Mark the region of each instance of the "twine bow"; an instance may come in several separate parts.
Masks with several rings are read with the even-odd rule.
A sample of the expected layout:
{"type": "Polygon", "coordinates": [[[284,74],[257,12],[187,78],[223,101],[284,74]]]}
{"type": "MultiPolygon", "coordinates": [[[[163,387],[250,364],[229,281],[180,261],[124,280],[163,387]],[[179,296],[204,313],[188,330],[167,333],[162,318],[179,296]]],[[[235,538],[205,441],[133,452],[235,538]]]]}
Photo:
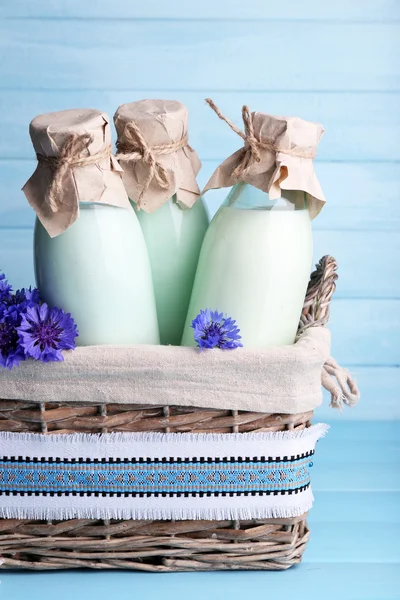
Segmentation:
{"type": "Polygon", "coordinates": [[[154,178],[161,189],[167,189],[171,184],[171,177],[167,170],[157,160],[157,156],[172,154],[186,146],[189,146],[187,135],[176,142],[170,144],[151,146],[148,145],[135,121],[130,121],[125,127],[123,134],[124,141],[117,140],[117,150],[116,159],[128,162],[142,162],[148,166],[148,174],[142,185],[142,190],[136,203],[139,209],[141,200],[148,189],[154,178]]]}
{"type": "Polygon", "coordinates": [[[64,179],[68,172],[74,168],[86,166],[97,163],[101,160],[110,156],[112,151],[111,144],[98,153],[93,155],[88,154],[88,149],[93,140],[93,136],[87,133],[81,135],[74,133],[69,136],[60,151],[59,155],[55,157],[46,156],[38,153],[36,156],[39,164],[50,168],[53,172],[53,177],[46,196],[46,201],[52,212],[57,212],[62,201],[64,179]],[[85,151],[87,153],[82,156],[85,151]]]}
{"type": "Polygon", "coordinates": [[[206,98],[206,102],[217,115],[222,120],[227,123],[232,130],[243,139],[244,144],[238,164],[232,172],[233,179],[237,181],[243,179],[248,173],[253,164],[261,162],[261,157],[260,150],[265,149],[274,152],[281,152],[291,155],[300,157],[313,159],[315,156],[315,151],[304,151],[298,148],[284,148],[273,142],[262,141],[257,138],[254,132],[254,128],[253,117],[248,106],[243,105],[242,110],[242,117],[244,125],[244,132],[239,129],[235,124],[222,114],[220,110],[210,98],[206,98]]]}

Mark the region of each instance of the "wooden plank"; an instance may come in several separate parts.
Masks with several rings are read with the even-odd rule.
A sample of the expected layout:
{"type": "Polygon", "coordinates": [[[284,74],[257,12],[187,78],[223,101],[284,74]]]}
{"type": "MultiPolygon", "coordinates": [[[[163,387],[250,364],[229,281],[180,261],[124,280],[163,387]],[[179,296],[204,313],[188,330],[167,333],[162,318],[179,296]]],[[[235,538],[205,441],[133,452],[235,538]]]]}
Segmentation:
{"type": "MultiPolygon", "coordinates": [[[[398,342],[400,335],[400,299],[358,299],[336,298],[333,302],[331,314],[331,328],[333,336],[333,353],[340,362],[349,365],[364,365],[395,366],[400,364],[400,348],[398,342]]],[[[15,287],[21,287],[34,283],[32,263],[32,230],[0,230],[0,259],[1,267],[7,274],[15,287]]],[[[361,266],[355,263],[353,268],[358,269],[362,273],[361,266]]]]}
{"type": "MultiPolygon", "coordinates": [[[[271,92],[233,91],[226,93],[221,92],[150,89],[134,90],[130,89],[121,91],[75,90],[64,91],[56,90],[28,90],[3,90],[0,99],[0,110],[8,116],[0,124],[0,158],[29,158],[34,157],[28,131],[29,122],[35,115],[80,106],[100,108],[111,116],[120,104],[148,97],[155,98],[178,99],[187,106],[189,113],[190,141],[202,159],[221,161],[242,145],[241,139],[224,123],[220,121],[203,99],[210,94],[224,113],[241,126],[241,105],[246,102],[251,109],[277,114],[297,115],[307,120],[322,122],[326,130],[318,149],[318,160],[351,161],[400,161],[400,151],[395,133],[400,131],[400,117],[398,109],[400,98],[398,93],[359,93],[271,92]]],[[[348,195],[348,181],[343,177],[341,193],[348,195]]],[[[20,83],[25,81],[25,75],[21,75],[20,83]]],[[[140,88],[140,77],[135,84],[140,88]]],[[[82,79],[79,86],[87,85],[82,79]]],[[[336,196],[339,191],[336,179],[336,196]]],[[[368,178],[362,187],[366,187],[368,178]]]]}
{"type": "Polygon", "coordinates": [[[400,89],[400,63],[396,60],[400,23],[332,23],[286,22],[280,28],[274,22],[202,21],[69,20],[16,20],[0,21],[0,80],[2,88],[37,89],[128,89],[134,81],[136,88],[176,90],[178,80],[180,89],[213,90],[314,90],[392,91],[400,89]],[[257,57],[263,57],[263,67],[257,57]]]}
{"type": "MultiPolygon", "coordinates": [[[[314,234],[314,256],[316,261],[326,254],[331,254],[338,260],[340,277],[337,287],[335,298],[400,298],[400,264],[398,260],[400,253],[400,237],[396,232],[348,231],[330,231],[316,230],[314,234]]],[[[18,232],[20,243],[19,252],[25,252],[27,257],[32,253],[31,231],[23,232],[18,232]]],[[[14,216],[18,217],[20,207],[24,205],[24,218],[20,221],[29,220],[32,224],[34,215],[32,210],[26,211],[24,197],[20,191],[18,203],[12,209],[14,216]]],[[[15,237],[12,230],[5,229],[0,231],[0,247],[6,255],[10,236],[15,237]]],[[[8,260],[9,265],[12,256],[8,260]]]]}
{"type": "MultiPolygon", "coordinates": [[[[335,491],[376,491],[381,490],[393,492],[400,492],[400,475],[398,469],[395,464],[385,464],[385,460],[381,460],[381,464],[376,464],[368,465],[357,462],[353,455],[349,454],[347,458],[347,463],[351,463],[351,469],[346,469],[346,462],[340,463],[334,458],[334,454],[329,461],[327,455],[322,453],[319,446],[316,461],[321,467],[319,471],[315,470],[312,476],[313,486],[313,490],[326,492],[335,491]]],[[[360,447],[366,449],[366,443],[360,447]]]]}
{"type": "Polygon", "coordinates": [[[400,420],[400,367],[371,367],[353,366],[350,370],[361,391],[361,401],[353,408],[344,407],[342,412],[329,406],[331,398],[325,390],[323,404],[315,410],[315,420],[320,421],[328,421],[334,425],[338,422],[349,421],[365,421],[400,420]]]}
{"type": "Polygon", "coordinates": [[[400,532],[400,524],[384,524],[375,522],[367,523],[333,523],[327,522],[311,527],[311,534],[310,541],[304,556],[304,563],[311,563],[319,562],[328,563],[336,563],[341,560],[351,563],[368,562],[400,562],[400,556],[398,540],[400,532]],[[378,538],[382,543],[377,543],[378,538]],[[347,534],[350,528],[351,534],[347,534]]]}
{"type": "Polygon", "coordinates": [[[314,530],[318,527],[320,523],[341,523],[346,524],[351,528],[353,523],[382,523],[399,525],[400,521],[400,513],[399,509],[400,501],[400,492],[390,492],[382,491],[368,492],[364,491],[354,492],[341,492],[337,491],[323,492],[314,490],[315,500],[314,504],[310,512],[309,521],[312,529],[314,530]]]}
{"type": "MultiPolygon", "coordinates": [[[[366,230],[396,232],[400,231],[400,171],[394,163],[355,163],[317,162],[316,169],[327,200],[325,207],[313,224],[314,231],[323,230],[366,230]],[[346,182],[343,190],[339,190],[338,181],[346,182]]],[[[21,191],[22,186],[32,173],[37,163],[33,160],[0,160],[0,227],[31,227],[33,223],[33,213],[21,191]]],[[[204,197],[211,217],[213,216],[229,190],[223,189],[209,192],[204,197]]],[[[205,161],[199,175],[199,185],[203,187],[218,164],[214,161],[205,161]]],[[[346,261],[352,257],[346,257],[346,261]]]]}
{"type": "MultiPolygon", "coordinates": [[[[398,429],[398,422],[346,422],[344,414],[343,422],[332,424],[327,436],[318,443],[312,469],[312,485],[317,498],[321,492],[326,493],[330,492],[363,493],[370,492],[374,493],[382,491],[394,493],[400,492],[400,473],[398,467],[400,451],[398,429]]],[[[341,498],[340,502],[343,512],[345,499],[341,498]]]]}
{"type": "MultiPolygon", "coordinates": [[[[57,600],[70,600],[71,597],[81,598],[83,589],[89,589],[97,600],[108,600],[113,597],[130,598],[134,589],[135,597],[156,600],[162,595],[163,600],[186,600],[189,589],[191,600],[201,600],[206,597],[212,600],[216,600],[229,594],[229,600],[242,600],[247,597],[287,598],[299,600],[334,600],[341,598],[348,600],[398,600],[399,566],[397,562],[375,562],[371,561],[346,563],[343,559],[330,563],[321,563],[322,552],[315,562],[308,562],[306,556],[303,564],[282,572],[245,571],[233,572],[196,572],[171,574],[164,576],[159,574],[124,571],[94,571],[86,570],[51,572],[27,572],[21,573],[1,572],[2,591],[6,600],[53,600],[55,585],[57,589],[57,600]]],[[[353,532],[349,527],[346,537],[341,540],[344,547],[353,532]]],[[[385,542],[378,535],[375,539],[378,544],[385,542]]]]}
{"type": "MultiPolygon", "coordinates": [[[[36,161],[0,161],[0,227],[5,228],[9,227],[13,228],[28,227],[33,228],[35,214],[28,203],[25,196],[21,190],[22,187],[35,169],[36,161]]],[[[0,234],[0,247],[1,245],[1,232],[0,234]]]]}
{"type": "Polygon", "coordinates": [[[400,475],[398,464],[400,451],[398,439],[391,441],[382,440],[378,443],[364,438],[362,441],[354,439],[356,435],[355,430],[358,424],[352,422],[350,428],[342,428],[348,432],[348,439],[341,441],[340,430],[341,424],[337,423],[328,433],[327,437],[319,443],[313,461],[314,465],[312,469],[312,485],[315,492],[374,492],[381,491],[400,492],[400,475]]]}
{"type": "Polygon", "coordinates": [[[300,3],[295,0],[286,0],[279,2],[265,2],[265,0],[252,0],[245,4],[237,0],[203,0],[201,4],[179,0],[169,3],[164,0],[150,0],[146,2],[130,2],[126,0],[115,0],[111,3],[100,0],[93,0],[89,3],[78,0],[37,0],[33,3],[29,0],[13,0],[13,2],[2,3],[0,7],[0,17],[43,18],[58,18],[107,19],[111,18],[134,19],[195,19],[199,20],[210,19],[237,19],[242,22],[249,19],[266,20],[302,21],[307,20],[341,21],[348,20],[379,22],[400,19],[399,4],[394,0],[338,0],[333,3],[322,3],[318,0],[304,0],[300,3]]]}
{"type": "Polygon", "coordinates": [[[340,363],[350,365],[365,365],[400,366],[400,300],[383,299],[379,300],[359,299],[335,299],[332,304],[330,327],[332,334],[332,353],[340,363]]]}
{"type": "MultiPolygon", "coordinates": [[[[322,162],[317,160],[315,168],[327,201],[323,210],[313,224],[313,230],[348,230],[400,231],[400,172],[396,163],[362,162],[322,162]]],[[[225,198],[229,190],[223,189],[208,191],[205,197],[210,216],[213,216],[225,198]]],[[[200,186],[204,187],[219,162],[206,160],[198,176],[200,186]]],[[[2,172],[2,165],[0,161],[0,175],[2,172]]]]}
{"type": "MultiPolygon", "coordinates": [[[[400,369],[395,367],[365,367],[359,366],[365,359],[362,344],[356,345],[353,341],[354,354],[341,346],[342,343],[348,345],[346,339],[359,336],[361,332],[365,332],[367,341],[375,343],[374,332],[369,338],[367,334],[370,328],[370,321],[353,323],[350,334],[341,331],[340,316],[338,322],[333,324],[333,332],[334,352],[339,356],[345,353],[346,363],[358,365],[350,369],[362,392],[362,399],[355,409],[345,409],[344,415],[339,411],[329,408],[329,395],[325,393],[323,405],[316,410],[316,418],[320,420],[339,421],[344,420],[365,420],[400,419],[400,404],[399,400],[400,380],[400,369]],[[338,336],[344,341],[336,341],[338,336]]],[[[6,231],[0,230],[0,268],[6,272],[16,288],[34,283],[32,261],[32,245],[31,232],[23,231],[6,231]]],[[[387,325],[382,327],[381,336],[386,329],[391,349],[387,354],[387,360],[392,364],[398,364],[398,357],[396,337],[390,336],[391,324],[385,312],[382,316],[383,322],[387,325]]],[[[342,313],[351,310],[352,314],[357,313],[357,300],[344,305],[342,313]]],[[[382,302],[375,301],[373,305],[379,313],[382,302]]],[[[371,349],[366,348],[368,356],[372,355],[371,349]]],[[[363,305],[368,305],[368,301],[364,301],[363,305]]],[[[337,300],[334,307],[336,313],[337,300]]]]}
{"type": "MultiPolygon", "coordinates": [[[[352,422],[347,419],[348,412],[344,414],[341,422],[333,424],[329,431],[329,435],[324,438],[325,445],[328,453],[330,452],[329,445],[333,444],[340,453],[340,448],[345,447],[350,443],[354,445],[356,452],[358,443],[369,443],[372,451],[378,446],[387,444],[399,446],[399,422],[386,420],[376,423],[372,421],[364,421],[352,422]]],[[[375,459],[380,460],[377,453],[375,459]]],[[[361,451],[358,456],[363,456],[361,451]]],[[[388,460],[392,460],[389,455],[388,460]]]]}
{"type": "Polygon", "coordinates": [[[7,276],[14,289],[31,286],[35,284],[33,269],[33,230],[0,230],[0,270],[4,272],[7,276]]]}
{"type": "Polygon", "coordinates": [[[400,254],[400,235],[396,232],[371,232],[373,231],[314,231],[314,255],[316,259],[328,254],[332,255],[338,260],[340,278],[337,285],[336,298],[383,298],[400,297],[400,264],[398,258],[400,254]]]}
{"type": "MultiPolygon", "coordinates": [[[[350,422],[346,420],[345,412],[341,422],[332,423],[326,436],[318,443],[312,472],[312,476],[316,483],[315,489],[326,491],[336,490],[341,491],[360,491],[368,489],[372,491],[379,491],[380,487],[371,480],[364,488],[354,488],[350,476],[357,467],[364,470],[363,477],[368,478],[368,468],[385,468],[397,470],[396,466],[400,458],[400,437],[398,433],[398,422],[382,421],[376,424],[369,421],[356,421],[350,422]],[[347,475],[351,485],[347,487],[334,487],[335,480],[324,479],[334,465],[347,475]],[[376,453],[376,446],[381,446],[383,453],[376,453]],[[385,460],[381,459],[384,452],[385,460]]],[[[321,422],[317,415],[314,418],[314,422],[321,422]]],[[[396,480],[400,484],[400,471],[396,480]]],[[[398,486],[389,489],[400,491],[398,486]]]]}
{"type": "MultiPolygon", "coordinates": [[[[313,460],[312,477],[315,490],[326,491],[358,491],[369,490],[374,492],[383,489],[389,489],[400,493],[400,473],[395,474],[400,457],[400,449],[399,440],[385,440],[378,442],[385,454],[386,459],[382,460],[382,455],[376,452],[377,442],[373,443],[366,438],[369,422],[352,422],[349,427],[342,427],[348,424],[343,416],[343,423],[336,422],[332,424],[327,436],[318,444],[315,456],[313,460]],[[373,479],[369,479],[369,469],[379,472],[382,477],[388,475],[393,477],[393,482],[388,488],[380,486],[373,479]],[[352,480],[355,470],[363,481],[363,487],[357,486],[356,480],[352,480]],[[362,440],[354,440],[356,427],[365,433],[362,440]],[[342,441],[341,430],[348,432],[349,439],[342,441]],[[333,467],[340,473],[340,481],[333,476],[333,467]]],[[[314,422],[319,422],[316,418],[314,422]]]]}
{"type": "MultiPolygon", "coordinates": [[[[357,358],[346,351],[348,363],[360,363],[350,369],[362,392],[362,399],[355,409],[345,409],[344,415],[339,411],[329,408],[330,396],[325,392],[323,405],[317,409],[315,417],[319,420],[340,421],[345,420],[365,420],[400,419],[400,404],[399,400],[400,380],[400,369],[395,367],[363,367],[358,365],[363,362],[363,355],[359,356],[363,346],[357,346],[357,358]]],[[[4,269],[16,288],[34,283],[31,252],[32,248],[31,232],[23,231],[0,231],[0,268],[4,269]]],[[[340,335],[341,339],[346,338],[346,334],[340,334],[340,322],[333,327],[333,336],[335,351],[339,356],[345,351],[336,341],[336,337],[340,335]]],[[[370,326],[368,322],[363,324],[354,323],[350,335],[356,336],[370,326]]],[[[389,355],[389,362],[396,362],[397,353],[393,356],[389,355]]],[[[379,308],[382,304],[375,301],[374,306],[379,308]]],[[[396,342],[394,338],[392,345],[396,351],[396,342]]],[[[391,325],[389,321],[386,328],[390,331],[391,325]]],[[[350,309],[354,308],[354,302],[350,302],[350,309]]],[[[342,268],[340,277],[344,278],[344,273],[342,268]]],[[[342,310],[349,310],[349,303],[346,307],[342,310]]],[[[370,341],[374,342],[372,333],[370,341]]],[[[354,309],[357,313],[357,304],[354,309]]]]}

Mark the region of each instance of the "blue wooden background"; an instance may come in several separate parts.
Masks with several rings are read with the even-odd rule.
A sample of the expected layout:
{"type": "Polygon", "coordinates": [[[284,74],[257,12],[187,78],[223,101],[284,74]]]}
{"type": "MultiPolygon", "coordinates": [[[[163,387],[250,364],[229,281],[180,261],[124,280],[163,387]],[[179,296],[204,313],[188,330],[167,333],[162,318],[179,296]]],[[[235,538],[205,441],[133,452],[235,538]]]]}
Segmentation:
{"type": "MultiPolygon", "coordinates": [[[[314,510],[315,538],[306,556],[305,585],[312,585],[312,572],[328,565],[322,573],[343,598],[395,598],[395,571],[398,566],[399,504],[400,481],[395,466],[399,456],[397,428],[389,421],[400,418],[400,237],[400,0],[302,0],[204,0],[197,2],[186,0],[0,0],[0,264],[16,287],[33,283],[32,258],[32,229],[34,217],[20,189],[35,167],[28,131],[29,122],[36,114],[74,107],[98,107],[112,115],[119,104],[146,97],[179,98],[190,110],[190,139],[204,163],[199,182],[203,185],[219,161],[239,147],[240,140],[205,106],[204,97],[211,96],[224,113],[239,123],[241,104],[246,103],[253,109],[320,121],[326,129],[315,165],[328,202],[314,224],[316,259],[327,252],[339,260],[340,279],[332,311],[333,350],[335,357],[355,374],[364,395],[359,406],[343,415],[328,410],[326,401],[318,416],[335,422],[329,441],[321,443],[321,466],[314,479],[319,505],[314,510]],[[346,595],[336,584],[336,577],[358,584],[346,595]]],[[[217,191],[206,196],[211,215],[223,197],[217,191]]],[[[246,579],[234,580],[240,582],[231,597],[247,588],[246,579]]],[[[169,579],[164,592],[173,596],[173,579],[169,579]]],[[[31,578],[19,579],[29,595],[31,578]]],[[[286,581],[299,585],[294,571],[286,581]]],[[[10,587],[8,599],[20,597],[10,587]]]]}

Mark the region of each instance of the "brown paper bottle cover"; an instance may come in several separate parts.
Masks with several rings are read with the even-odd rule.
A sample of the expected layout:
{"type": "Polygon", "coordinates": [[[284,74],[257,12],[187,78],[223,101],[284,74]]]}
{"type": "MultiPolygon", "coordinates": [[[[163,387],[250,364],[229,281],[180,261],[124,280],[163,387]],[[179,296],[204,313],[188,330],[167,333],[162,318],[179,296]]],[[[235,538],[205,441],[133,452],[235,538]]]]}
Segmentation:
{"type": "Polygon", "coordinates": [[[244,141],[244,146],[219,165],[204,188],[203,193],[208,190],[232,186],[240,181],[250,184],[269,194],[271,201],[280,198],[282,190],[299,190],[307,193],[308,205],[311,218],[316,218],[326,201],[314,170],[314,159],[318,144],[324,132],[322,125],[295,117],[272,116],[261,112],[250,112],[247,106],[243,106],[242,113],[244,128],[244,133],[221,113],[211,99],[205,100],[219,117],[227,123],[244,141]]]}
{"type": "Polygon", "coordinates": [[[123,168],[123,181],[129,196],[136,204],[138,208],[150,213],[154,212],[175,194],[177,204],[183,209],[190,209],[201,195],[196,178],[201,166],[199,158],[188,142],[188,113],[186,107],[178,101],[164,100],[142,100],[119,106],[114,116],[114,121],[118,136],[117,147],[117,157],[123,168]]]}
{"type": "Polygon", "coordinates": [[[87,202],[106,204],[131,210],[131,206],[122,182],[121,174],[122,170],[117,161],[112,155],[111,140],[111,130],[108,116],[101,111],[90,109],[73,109],[36,116],[30,124],[30,135],[38,160],[37,168],[31,177],[23,187],[23,191],[41,222],[52,238],[60,234],[73,224],[79,216],[79,202],[87,202]]]}

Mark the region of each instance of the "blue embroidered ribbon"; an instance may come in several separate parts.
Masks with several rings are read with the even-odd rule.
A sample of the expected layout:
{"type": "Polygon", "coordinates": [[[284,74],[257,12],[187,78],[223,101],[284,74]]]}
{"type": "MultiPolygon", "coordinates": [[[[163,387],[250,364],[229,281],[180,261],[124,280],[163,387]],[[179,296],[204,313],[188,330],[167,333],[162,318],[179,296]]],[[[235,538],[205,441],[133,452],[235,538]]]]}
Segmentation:
{"type": "Polygon", "coordinates": [[[310,473],[316,442],[328,429],[323,423],[301,430],[223,434],[195,434],[146,432],[142,433],[66,434],[48,435],[25,433],[0,432],[0,518],[59,520],[70,519],[246,519],[285,518],[302,515],[312,506],[313,497],[310,482],[310,473]]]}
{"type": "Polygon", "coordinates": [[[18,457],[4,457],[0,461],[0,494],[55,495],[154,495],[178,495],[269,494],[292,494],[305,489],[310,483],[311,456],[315,453],[311,451],[301,455],[281,458],[263,457],[237,457],[214,459],[204,457],[179,460],[163,458],[159,459],[69,459],[33,459],[18,457]]]}

